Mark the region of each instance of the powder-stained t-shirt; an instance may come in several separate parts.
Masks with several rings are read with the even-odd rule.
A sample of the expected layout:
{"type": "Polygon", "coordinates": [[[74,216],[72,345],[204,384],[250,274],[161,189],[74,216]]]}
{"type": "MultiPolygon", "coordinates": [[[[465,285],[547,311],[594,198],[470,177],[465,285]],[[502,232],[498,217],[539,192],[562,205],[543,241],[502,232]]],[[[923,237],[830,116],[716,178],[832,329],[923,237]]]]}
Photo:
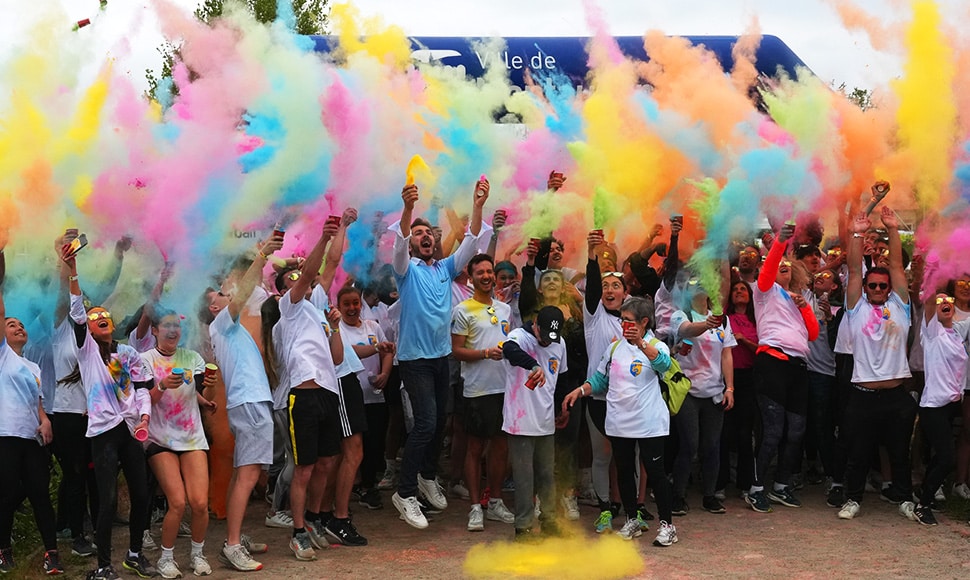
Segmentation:
{"type": "Polygon", "coordinates": [[[197,396],[197,387],[194,376],[204,374],[205,363],[200,354],[188,349],[178,348],[172,356],[164,356],[155,348],[142,353],[147,373],[147,378],[155,380],[155,389],[159,388],[162,381],[170,375],[173,368],[182,368],[184,372],[184,380],[178,388],[163,390],[157,401],[152,406],[152,419],[149,424],[149,441],[167,449],[175,451],[207,450],[208,446],[203,428],[197,396]]]}

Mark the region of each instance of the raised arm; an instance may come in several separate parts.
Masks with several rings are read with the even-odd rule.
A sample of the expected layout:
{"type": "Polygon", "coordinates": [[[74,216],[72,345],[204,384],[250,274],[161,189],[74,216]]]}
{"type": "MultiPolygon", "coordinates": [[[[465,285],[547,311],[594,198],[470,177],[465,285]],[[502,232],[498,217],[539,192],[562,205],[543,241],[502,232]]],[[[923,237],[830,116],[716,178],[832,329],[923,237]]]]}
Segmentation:
{"type": "Polygon", "coordinates": [[[312,283],[320,271],[328,243],[336,234],[340,226],[327,222],[322,229],[320,237],[310,252],[302,266],[300,278],[294,284],[287,294],[291,303],[296,304],[305,298],[310,289],[312,283]]]}
{"type": "Polygon", "coordinates": [[[100,304],[106,301],[114,292],[120,278],[125,253],[131,248],[132,240],[130,236],[124,236],[116,242],[113,258],[109,263],[106,274],[103,279],[92,288],[89,288],[89,297],[92,303],[96,304],[100,304]]]}
{"type": "Polygon", "coordinates": [[[904,303],[909,303],[908,284],[903,263],[902,241],[899,232],[899,222],[896,214],[890,207],[883,205],[881,212],[881,220],[886,227],[889,240],[889,262],[890,278],[893,289],[904,303]]]}
{"type": "Polygon", "coordinates": [[[664,262],[664,267],[663,284],[668,291],[672,290],[679,267],[679,234],[683,226],[679,221],[672,221],[670,226],[671,230],[670,239],[667,256],[664,262]]]}
{"type": "Polygon", "coordinates": [[[862,295],[863,280],[862,276],[863,256],[863,239],[865,232],[869,230],[871,226],[870,220],[866,214],[859,212],[850,226],[852,236],[848,238],[848,255],[847,262],[849,274],[847,283],[845,304],[846,310],[851,310],[855,307],[862,295]]]}
{"type": "Polygon", "coordinates": [[[143,307],[141,316],[136,329],[136,338],[141,339],[149,333],[156,304],[157,304],[164,289],[165,284],[171,276],[173,264],[166,262],[160,274],[159,278],[150,295],[148,300],[143,307]]]}
{"type": "Polygon", "coordinates": [[[354,208],[346,208],[342,215],[340,225],[327,252],[326,259],[324,263],[323,269],[318,276],[318,282],[329,295],[332,284],[343,255],[345,244],[347,228],[356,221],[358,217],[358,211],[354,208]]]}
{"type": "Polygon", "coordinates": [[[788,243],[794,232],[794,227],[790,224],[785,224],[781,229],[776,240],[772,244],[758,277],[757,284],[760,291],[767,292],[775,282],[778,269],[786,250],[788,243]]]}
{"type": "Polygon", "coordinates": [[[588,232],[587,241],[588,259],[586,271],[586,293],[584,300],[586,312],[591,315],[595,312],[602,297],[602,274],[599,267],[597,255],[595,249],[598,245],[603,243],[603,238],[602,234],[595,230],[588,232]]]}
{"type": "Polygon", "coordinates": [[[268,257],[282,248],[283,236],[274,234],[269,240],[257,245],[256,255],[253,262],[238,283],[236,291],[232,296],[227,307],[230,315],[234,321],[238,319],[245,305],[248,301],[260,279],[268,257]]]}

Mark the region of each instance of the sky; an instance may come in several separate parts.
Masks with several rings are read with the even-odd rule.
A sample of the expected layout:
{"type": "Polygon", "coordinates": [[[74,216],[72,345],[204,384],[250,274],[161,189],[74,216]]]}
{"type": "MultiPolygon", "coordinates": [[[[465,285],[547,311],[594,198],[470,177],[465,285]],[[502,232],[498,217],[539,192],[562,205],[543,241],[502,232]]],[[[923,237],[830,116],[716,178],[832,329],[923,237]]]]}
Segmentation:
{"type": "MultiPolygon", "coordinates": [[[[846,31],[831,4],[836,0],[600,0],[598,4],[614,35],[639,35],[653,28],[674,35],[740,35],[756,22],[762,33],[778,36],[825,82],[878,90],[900,74],[902,57],[875,51],[864,33],[846,31]]],[[[588,35],[583,0],[491,0],[487,3],[450,0],[360,0],[353,2],[365,16],[380,16],[386,23],[398,25],[412,36],[579,36],[588,35]]],[[[98,56],[111,58],[143,87],[145,68],[158,68],[160,60],[156,51],[162,40],[151,6],[155,0],[110,0],[104,13],[98,11],[98,0],[44,0],[40,1],[0,0],[6,7],[0,22],[0,60],[38,40],[30,37],[28,24],[46,16],[65,20],[65,27],[82,18],[92,18],[93,24],[77,32],[90,40],[94,55],[84,72],[93,76],[98,68],[98,56]]],[[[909,3],[905,0],[857,0],[853,3],[886,23],[905,20],[909,3]]],[[[957,22],[967,16],[966,1],[946,0],[939,2],[957,22]]],[[[197,6],[199,0],[170,0],[190,11],[197,6]]]]}

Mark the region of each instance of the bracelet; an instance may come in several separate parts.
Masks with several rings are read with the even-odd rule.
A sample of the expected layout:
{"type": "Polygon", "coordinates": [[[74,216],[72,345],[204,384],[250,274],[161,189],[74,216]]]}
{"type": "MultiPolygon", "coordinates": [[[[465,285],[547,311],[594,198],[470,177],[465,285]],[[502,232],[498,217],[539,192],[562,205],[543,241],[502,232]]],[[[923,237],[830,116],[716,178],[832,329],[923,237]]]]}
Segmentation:
{"type": "Polygon", "coordinates": [[[71,275],[73,276],[69,276],[69,281],[78,281],[78,276],[76,275],[71,275]]]}
{"type": "Polygon", "coordinates": [[[339,328],[334,328],[332,329],[331,330],[331,335],[335,335],[340,333],[340,332],[339,328]]]}
{"type": "Polygon", "coordinates": [[[860,238],[860,239],[864,237],[863,235],[857,232],[856,232],[851,236],[854,238],[860,238]]]}
{"type": "Polygon", "coordinates": [[[482,352],[483,356],[483,360],[487,359],[488,358],[487,354],[487,350],[485,349],[483,349],[482,352]]]}
{"type": "Polygon", "coordinates": [[[265,260],[269,257],[260,250],[262,249],[257,249],[257,255],[264,260],[265,260]]]}
{"type": "Polygon", "coordinates": [[[730,388],[726,388],[726,392],[731,393],[735,392],[733,387],[728,387],[730,388]]]}

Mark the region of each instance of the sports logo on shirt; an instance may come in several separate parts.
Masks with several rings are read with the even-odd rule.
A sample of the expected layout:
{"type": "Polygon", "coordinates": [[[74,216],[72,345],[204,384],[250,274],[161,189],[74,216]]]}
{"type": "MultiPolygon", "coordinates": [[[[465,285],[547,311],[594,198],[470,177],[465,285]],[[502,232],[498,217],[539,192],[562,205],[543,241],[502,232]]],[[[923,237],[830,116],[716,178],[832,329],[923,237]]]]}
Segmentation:
{"type": "Polygon", "coordinates": [[[509,334],[510,330],[510,324],[508,320],[502,320],[501,323],[501,328],[504,335],[506,336],[509,334]]]}
{"type": "Polygon", "coordinates": [[[370,334],[368,336],[368,344],[372,346],[377,346],[378,342],[376,335],[370,334]]]}
{"type": "Polygon", "coordinates": [[[891,317],[891,310],[886,306],[885,305],[876,308],[877,314],[878,312],[883,320],[889,320],[891,317]]]}
{"type": "Polygon", "coordinates": [[[725,339],[725,335],[724,331],[720,328],[718,328],[713,331],[721,343],[724,343],[725,339]]]}
{"type": "Polygon", "coordinates": [[[558,372],[559,364],[559,360],[555,357],[551,357],[548,362],[548,370],[552,375],[556,375],[558,372]]]}
{"type": "Polygon", "coordinates": [[[630,368],[630,372],[633,377],[638,377],[643,371],[644,362],[638,359],[634,359],[631,363],[630,368]]]}

